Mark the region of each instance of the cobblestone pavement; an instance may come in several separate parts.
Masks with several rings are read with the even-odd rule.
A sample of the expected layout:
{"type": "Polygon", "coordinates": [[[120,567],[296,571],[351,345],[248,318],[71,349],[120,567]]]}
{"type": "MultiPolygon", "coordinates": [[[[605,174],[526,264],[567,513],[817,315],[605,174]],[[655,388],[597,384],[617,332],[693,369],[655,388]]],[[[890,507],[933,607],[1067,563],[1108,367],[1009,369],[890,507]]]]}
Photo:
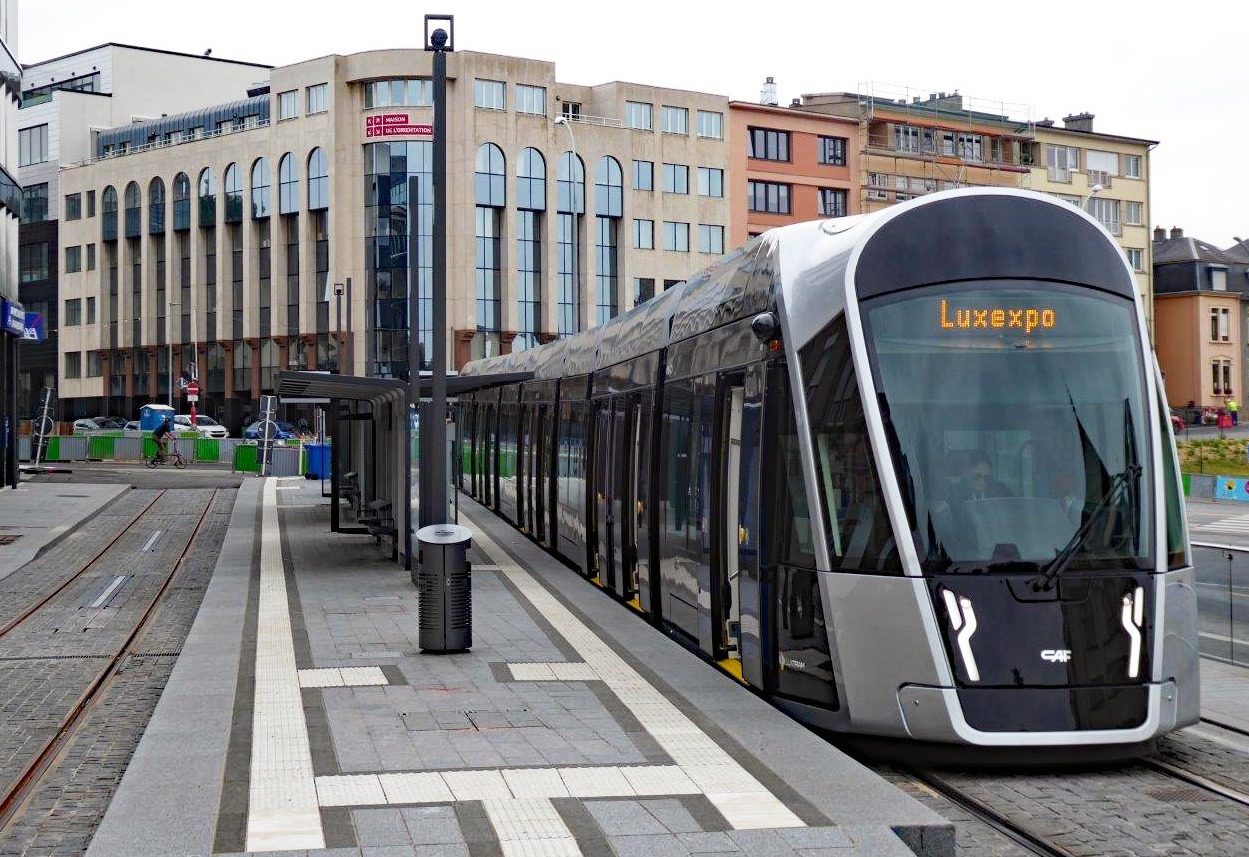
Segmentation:
{"type": "Polygon", "coordinates": [[[955,825],[955,845],[959,857],[1028,857],[1032,852],[1023,848],[968,811],[906,774],[890,768],[876,768],[877,773],[955,825]]]}
{"type": "MultiPolygon", "coordinates": [[[[47,855],[70,857],[83,854],[108,805],[173,668],[209,580],[226,531],[235,492],[222,490],[215,498],[199,534],[141,638],[135,641],[132,654],[109,680],[100,699],[64,747],[21,810],[0,834],[0,857],[47,855]]],[[[49,688],[77,686],[71,675],[61,682],[56,674],[77,669],[98,670],[100,659],[73,658],[64,660],[0,662],[0,672],[10,663],[22,666],[31,692],[49,692],[49,688]]],[[[149,501],[153,495],[135,497],[133,492],[117,501],[121,508],[104,510],[120,521],[135,511],[131,502],[149,501]]],[[[198,495],[201,508],[206,492],[174,492],[169,510],[197,502],[191,495],[198,495]]],[[[9,683],[0,676],[0,706],[10,705],[9,683]]],[[[15,736],[0,731],[0,747],[7,748],[15,736]]],[[[60,705],[41,705],[39,711],[59,710],[60,705]]],[[[6,724],[11,722],[7,712],[0,712],[6,724]]],[[[193,527],[198,515],[183,526],[193,527]]]]}

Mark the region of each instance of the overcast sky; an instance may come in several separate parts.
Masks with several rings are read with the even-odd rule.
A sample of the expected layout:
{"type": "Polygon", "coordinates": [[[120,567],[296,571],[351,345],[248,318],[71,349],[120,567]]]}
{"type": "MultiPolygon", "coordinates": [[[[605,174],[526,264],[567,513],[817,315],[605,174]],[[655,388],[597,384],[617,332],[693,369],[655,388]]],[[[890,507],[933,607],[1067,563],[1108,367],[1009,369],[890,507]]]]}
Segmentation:
{"type": "Polygon", "coordinates": [[[891,2],[776,0],[767,3],[630,0],[615,2],[439,0],[429,7],[406,0],[353,0],[347,4],[298,0],[210,0],[201,4],[164,0],[20,0],[17,59],[29,64],[110,41],[196,54],[211,48],[215,57],[279,65],[331,54],[421,45],[424,13],[454,14],[456,48],[554,61],[560,82],[588,85],[621,80],[721,94],[740,100],[757,100],[765,76],[776,78],[781,105],[804,93],[851,90],[868,83],[910,87],[918,93],[956,90],[970,98],[1009,104],[1013,118],[1054,119],[1085,111],[1095,114],[1094,131],[1159,141],[1152,155],[1152,225],[1179,226],[1188,234],[1225,248],[1237,234],[1249,238],[1249,219],[1240,200],[1249,196],[1249,172],[1239,154],[1249,140],[1249,115],[1242,98],[1249,72],[1228,34],[1245,32],[1249,14],[1241,4],[1194,0],[1178,4],[1127,2],[946,4],[897,0],[891,2]]]}

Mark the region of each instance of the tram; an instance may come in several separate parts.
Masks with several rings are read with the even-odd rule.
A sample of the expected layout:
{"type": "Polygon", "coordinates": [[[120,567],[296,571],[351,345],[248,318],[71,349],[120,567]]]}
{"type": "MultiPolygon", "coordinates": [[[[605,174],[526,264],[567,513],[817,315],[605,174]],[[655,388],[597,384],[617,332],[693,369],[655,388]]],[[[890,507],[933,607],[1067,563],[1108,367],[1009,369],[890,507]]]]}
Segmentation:
{"type": "Polygon", "coordinates": [[[782,227],[763,234],[697,276],[599,327],[533,349],[469,363],[463,374],[512,380],[459,399],[459,486],[647,618],[806,723],[842,733],[989,748],[1100,748],[1130,755],[1199,717],[1198,625],[1191,558],[1173,435],[1134,277],[1113,238],[1083,210],[1049,196],[1011,189],[962,189],[932,194],[870,214],[782,227]]]}

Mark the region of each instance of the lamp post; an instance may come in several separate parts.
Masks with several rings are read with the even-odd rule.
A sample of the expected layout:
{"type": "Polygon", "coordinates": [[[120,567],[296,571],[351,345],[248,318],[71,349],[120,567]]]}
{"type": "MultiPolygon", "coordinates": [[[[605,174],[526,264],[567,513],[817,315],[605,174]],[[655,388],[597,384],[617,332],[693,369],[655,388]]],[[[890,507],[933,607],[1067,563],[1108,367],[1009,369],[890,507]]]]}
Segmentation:
{"type": "Polygon", "coordinates": [[[433,171],[432,178],[434,190],[432,313],[432,393],[427,426],[421,428],[421,469],[428,468],[430,492],[428,504],[423,497],[420,504],[422,523],[445,523],[448,515],[446,456],[446,415],[447,411],[446,372],[447,357],[446,328],[447,159],[448,115],[446,100],[446,54],[454,50],[454,30],[453,15],[425,15],[425,49],[433,53],[433,94],[434,108],[433,171]]]}
{"type": "Polygon", "coordinates": [[[1105,188],[1100,184],[1095,184],[1091,186],[1088,193],[1084,198],[1081,204],[1081,208],[1087,212],[1089,203],[1094,196],[1098,194],[1105,188]]]}
{"type": "Polygon", "coordinates": [[[335,345],[336,343],[335,356],[336,368],[340,375],[342,372],[342,305],[343,285],[340,283],[334,283],[334,291],[336,302],[336,328],[335,345]]]}
{"type": "Polygon", "coordinates": [[[168,352],[168,403],[170,407],[174,408],[174,346],[172,333],[175,310],[179,305],[178,301],[170,300],[166,321],[166,332],[168,352]]]}

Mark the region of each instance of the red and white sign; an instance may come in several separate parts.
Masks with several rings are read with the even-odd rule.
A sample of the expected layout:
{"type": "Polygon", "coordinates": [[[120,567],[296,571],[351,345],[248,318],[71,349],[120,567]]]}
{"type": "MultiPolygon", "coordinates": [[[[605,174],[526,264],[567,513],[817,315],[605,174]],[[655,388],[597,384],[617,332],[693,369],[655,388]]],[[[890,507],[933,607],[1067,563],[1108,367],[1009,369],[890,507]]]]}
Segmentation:
{"type": "Polygon", "coordinates": [[[188,402],[193,403],[198,401],[200,389],[197,381],[193,380],[187,384],[186,389],[187,398],[188,402]]]}
{"type": "Polygon", "coordinates": [[[412,124],[410,114],[404,113],[384,113],[367,116],[365,129],[367,138],[382,137],[411,136],[423,136],[428,137],[433,135],[434,129],[433,124],[412,124]]]}

